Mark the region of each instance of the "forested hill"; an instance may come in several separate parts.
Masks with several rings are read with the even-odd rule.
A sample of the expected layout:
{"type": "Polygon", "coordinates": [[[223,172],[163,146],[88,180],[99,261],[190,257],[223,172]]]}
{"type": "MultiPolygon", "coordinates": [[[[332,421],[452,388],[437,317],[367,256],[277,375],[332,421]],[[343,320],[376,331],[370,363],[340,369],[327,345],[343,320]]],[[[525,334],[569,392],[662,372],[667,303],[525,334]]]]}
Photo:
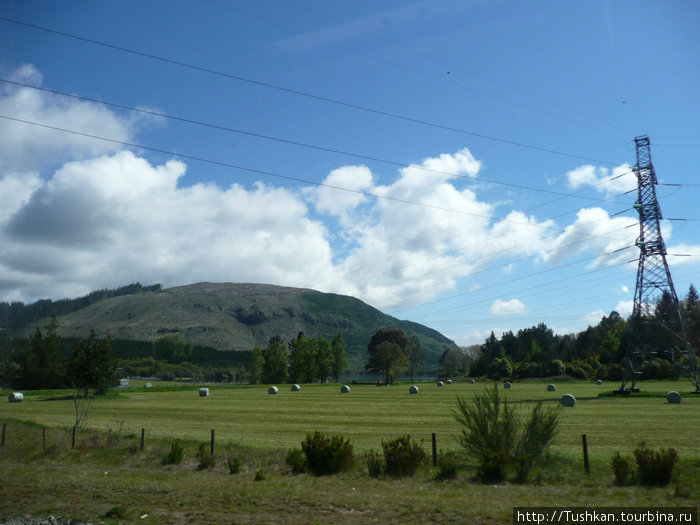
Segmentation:
{"type": "Polygon", "coordinates": [[[103,289],[91,292],[84,296],[72,299],[62,299],[54,301],[50,299],[43,299],[30,304],[25,304],[18,301],[10,303],[6,302],[0,302],[0,327],[6,329],[11,332],[25,327],[48,317],[66,315],[108,298],[145,292],[156,292],[162,289],[162,284],[143,286],[138,282],[114,289],[103,289]]]}
{"type": "Polygon", "coordinates": [[[260,284],[201,283],[165,289],[158,288],[130,294],[115,295],[74,311],[66,315],[58,315],[59,335],[66,337],[87,337],[92,329],[99,335],[109,332],[114,340],[152,341],[168,334],[179,334],[192,343],[222,350],[250,350],[257,345],[265,347],[272,336],[279,335],[283,341],[289,341],[302,331],[309,337],[323,336],[330,341],[339,331],[346,340],[350,369],[363,370],[367,357],[367,343],[379,328],[390,325],[398,327],[408,336],[416,335],[421,342],[425,356],[425,368],[437,370],[439,358],[445,350],[456,347],[455,343],[436,331],[425,326],[391,317],[353,297],[302,289],[260,284]]]}

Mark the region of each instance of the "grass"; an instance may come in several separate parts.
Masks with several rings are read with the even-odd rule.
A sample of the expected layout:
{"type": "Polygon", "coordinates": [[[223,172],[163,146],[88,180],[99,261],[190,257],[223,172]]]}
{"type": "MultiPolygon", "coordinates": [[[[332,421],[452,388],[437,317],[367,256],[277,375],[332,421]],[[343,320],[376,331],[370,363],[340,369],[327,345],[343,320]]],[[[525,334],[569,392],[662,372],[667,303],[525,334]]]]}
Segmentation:
{"type": "MultiPolygon", "coordinates": [[[[597,386],[588,382],[558,383],[558,392],[546,392],[546,382],[515,383],[507,393],[508,400],[526,404],[539,400],[554,403],[566,392],[577,397],[577,406],[561,410],[559,432],[544,465],[534,468],[531,485],[482,485],[471,482],[475,466],[463,463],[455,480],[435,481],[438,469],[428,464],[409,479],[375,479],[368,476],[363,458],[355,471],[325,478],[292,474],[284,459],[289,448],[298,447],[308,432],[316,430],[348,437],[359,454],[381,449],[381,441],[409,434],[430,449],[430,433],[436,432],[440,451],[452,452],[460,450],[453,437],[460,431],[452,415],[457,395],[470,396],[484,391],[485,383],[439,386],[423,382],[419,396],[408,394],[409,383],[390,387],[352,385],[350,394],[341,395],[339,385],[303,385],[299,393],[283,385],[278,395],[268,395],[266,386],[242,387],[211,386],[211,397],[199,399],[197,389],[119,389],[120,396],[93,401],[87,426],[94,430],[79,433],[77,449],[71,449],[72,401],[44,399],[60,397],[60,392],[26,392],[23,403],[0,403],[0,421],[8,424],[5,448],[1,448],[0,520],[27,514],[38,516],[57,515],[118,523],[104,514],[117,506],[125,512],[121,522],[180,523],[261,523],[275,521],[290,523],[466,522],[485,523],[511,523],[512,506],[542,505],[597,506],[694,506],[700,499],[700,397],[686,397],[680,405],[668,405],[662,397],[625,398],[598,396],[618,385],[597,386]],[[650,448],[673,447],[680,453],[680,483],[664,488],[614,487],[609,461],[616,450],[627,456],[644,439],[650,448]],[[198,445],[209,442],[211,428],[216,430],[215,467],[199,471],[198,445]],[[179,465],[162,465],[173,439],[182,439],[186,459],[179,465]],[[587,433],[592,475],[585,477],[581,459],[581,436],[587,433]],[[123,420],[122,435],[116,446],[107,446],[108,428],[114,431],[123,420]],[[226,462],[230,456],[241,457],[241,472],[231,476],[226,462]],[[139,452],[140,428],[146,428],[146,449],[139,452]],[[47,426],[47,450],[41,449],[43,425],[47,426]],[[264,473],[264,480],[255,481],[257,471],[264,473]]],[[[687,382],[651,382],[640,386],[648,392],[689,391],[687,382]]]]}

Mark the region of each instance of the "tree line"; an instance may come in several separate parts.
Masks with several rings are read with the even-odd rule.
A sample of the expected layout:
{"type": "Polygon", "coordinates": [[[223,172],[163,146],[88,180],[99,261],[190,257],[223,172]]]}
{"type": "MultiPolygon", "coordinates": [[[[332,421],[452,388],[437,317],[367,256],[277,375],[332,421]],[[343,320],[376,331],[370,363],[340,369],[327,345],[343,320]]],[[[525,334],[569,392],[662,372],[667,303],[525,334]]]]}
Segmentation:
{"type": "Polygon", "coordinates": [[[341,332],[337,333],[330,342],[322,336],[307,338],[303,332],[299,332],[297,337],[285,344],[279,335],[271,336],[265,349],[257,345],[251,352],[247,369],[247,379],[250,384],[271,383],[310,383],[318,381],[325,382],[330,376],[336,383],[348,365],[346,343],[341,332]]]}
{"type": "Polygon", "coordinates": [[[131,295],[143,292],[156,292],[162,290],[162,284],[156,284],[143,287],[139,282],[113,289],[101,289],[75,299],[63,299],[54,301],[50,299],[43,299],[30,304],[25,304],[19,301],[7,302],[0,302],[0,327],[11,332],[52,316],[59,316],[68,314],[108,298],[125,295],[131,295]]]}
{"type": "MultiPolygon", "coordinates": [[[[564,375],[584,379],[620,380],[622,375],[622,363],[629,345],[643,345],[649,358],[642,365],[643,377],[647,379],[673,379],[679,376],[678,368],[673,362],[673,353],[683,346],[674,334],[679,328],[672,297],[667,292],[659,297],[650,314],[642,318],[642,322],[635,326],[635,334],[630,329],[631,318],[625,320],[615,311],[603,317],[598,324],[576,334],[557,335],[543,323],[515,332],[507,331],[498,338],[493,332],[472,354],[460,349],[452,349],[445,352],[441,358],[442,374],[449,376],[459,375],[484,376],[495,379],[502,378],[525,378],[564,375]]],[[[692,283],[686,297],[679,303],[688,341],[696,353],[700,347],[700,297],[692,283]]]]}

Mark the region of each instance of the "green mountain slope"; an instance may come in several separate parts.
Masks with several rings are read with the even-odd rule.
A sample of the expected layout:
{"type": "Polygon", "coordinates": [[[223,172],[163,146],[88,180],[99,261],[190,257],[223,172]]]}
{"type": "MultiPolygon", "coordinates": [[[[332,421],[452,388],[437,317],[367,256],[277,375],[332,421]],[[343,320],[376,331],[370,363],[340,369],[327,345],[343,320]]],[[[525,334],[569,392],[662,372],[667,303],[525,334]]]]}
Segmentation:
{"type": "Polygon", "coordinates": [[[422,325],[393,318],[353,297],[318,292],[312,290],[260,284],[200,283],[196,284],[109,298],[67,315],[58,318],[61,336],[85,337],[93,328],[99,335],[109,331],[114,339],[150,341],[171,333],[178,333],[195,344],[212,347],[221,350],[250,350],[256,345],[265,346],[272,335],[280,335],[286,342],[302,331],[309,337],[324,336],[330,341],[336,333],[341,332],[347,343],[350,368],[355,371],[363,370],[367,357],[366,345],[379,327],[390,325],[400,327],[408,336],[417,335],[421,341],[426,357],[425,368],[435,370],[439,358],[446,348],[454,347],[455,343],[436,331],[422,325]]]}

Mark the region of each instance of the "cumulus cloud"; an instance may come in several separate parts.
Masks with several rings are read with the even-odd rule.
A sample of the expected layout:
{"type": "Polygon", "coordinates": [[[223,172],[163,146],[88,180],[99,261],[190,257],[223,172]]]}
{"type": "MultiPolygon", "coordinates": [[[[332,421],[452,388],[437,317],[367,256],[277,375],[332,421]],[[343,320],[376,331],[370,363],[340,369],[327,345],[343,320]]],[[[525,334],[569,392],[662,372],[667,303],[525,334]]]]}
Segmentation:
{"type": "Polygon", "coordinates": [[[156,166],[126,150],[93,159],[68,163],[37,188],[19,209],[1,225],[3,250],[0,262],[0,293],[7,296],[17,295],[16,288],[21,288],[26,295],[45,294],[50,282],[61,283],[65,293],[73,294],[134,281],[163,282],[173,285],[205,280],[275,282],[304,285],[310,275],[324,276],[331,268],[331,252],[323,225],[309,219],[305,202],[288,190],[259,184],[249,190],[237,185],[224,189],[206,183],[180,188],[177,181],[185,174],[185,164],[172,160],[161,166],[156,166]]]}
{"type": "Polygon", "coordinates": [[[637,187],[637,179],[630,165],[626,163],[612,169],[590,165],[581,166],[568,172],[566,176],[568,183],[571,188],[576,190],[586,186],[590,186],[600,193],[602,193],[608,198],[633,190],[637,187]]]}
{"type": "MultiPolygon", "coordinates": [[[[123,118],[101,105],[51,94],[28,87],[21,87],[3,83],[0,87],[0,113],[12,118],[64,129],[79,130],[83,135],[62,132],[12,120],[0,119],[0,171],[34,171],[59,164],[68,160],[83,159],[115,151],[121,148],[118,144],[90,138],[90,134],[106,137],[119,141],[129,141],[133,136],[138,119],[123,118]]],[[[41,74],[32,64],[26,64],[17,69],[11,76],[11,80],[38,87],[44,82],[41,74]]]]}
{"type": "Polygon", "coordinates": [[[586,253],[598,254],[589,266],[590,268],[613,265],[628,259],[633,252],[625,249],[633,247],[636,236],[636,230],[630,226],[637,224],[635,219],[627,217],[611,217],[603,208],[585,208],[578,211],[576,220],[551,242],[547,248],[542,254],[543,259],[552,264],[559,264],[568,258],[586,253]]]}
{"type": "Polygon", "coordinates": [[[515,299],[505,300],[498,299],[494,301],[490,308],[490,312],[495,315],[504,316],[525,313],[527,310],[524,304],[520,300],[513,298],[515,299]]]}

